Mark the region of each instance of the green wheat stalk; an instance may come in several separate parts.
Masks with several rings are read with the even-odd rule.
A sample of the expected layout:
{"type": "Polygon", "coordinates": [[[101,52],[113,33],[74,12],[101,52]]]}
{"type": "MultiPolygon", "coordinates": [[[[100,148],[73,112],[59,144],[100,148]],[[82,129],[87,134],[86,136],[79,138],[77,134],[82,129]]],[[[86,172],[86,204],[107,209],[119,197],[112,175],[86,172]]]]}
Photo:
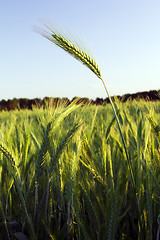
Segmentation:
{"type": "Polygon", "coordinates": [[[35,234],[32,221],[30,217],[27,209],[26,202],[24,195],[24,193],[22,189],[22,184],[17,167],[16,168],[16,163],[14,158],[10,152],[9,152],[7,148],[6,148],[0,144],[0,152],[2,152],[7,159],[9,164],[8,165],[8,170],[12,177],[13,177],[16,188],[19,195],[19,197],[25,212],[27,220],[28,220],[31,229],[31,233],[34,240],[35,238],[35,234]],[[18,179],[17,177],[18,175],[18,179]]]}
{"type": "MultiPolygon", "coordinates": [[[[35,28],[35,31],[55,44],[71,55],[76,59],[82,63],[87,67],[101,80],[107,94],[113,110],[117,123],[119,131],[122,141],[124,148],[125,153],[127,160],[127,162],[131,176],[131,183],[136,196],[136,189],[134,177],[130,158],[129,158],[126,146],[120,125],[120,123],[113,103],[105,83],[102,77],[100,68],[99,67],[95,60],[90,56],[82,46],[82,44],[78,44],[77,41],[73,42],[70,37],[65,34],[60,33],[58,30],[53,27],[52,27],[45,24],[43,25],[49,30],[45,30],[41,28],[35,28]]],[[[139,216],[139,208],[138,199],[136,198],[137,212],[139,216]]]]}
{"type": "Polygon", "coordinates": [[[130,170],[132,179],[132,182],[133,186],[135,185],[134,180],[131,164],[127,151],[119,121],[114,105],[108,91],[105,83],[101,75],[101,71],[98,65],[93,58],[89,56],[90,55],[84,51],[86,50],[81,47],[77,42],[73,43],[69,37],[70,36],[68,36],[64,34],[63,35],[58,31],[52,27],[50,27],[44,24],[44,25],[50,32],[47,31],[41,28],[36,28],[35,31],[39,33],[41,35],[57,45],[58,46],[67,52],[90,69],[97,77],[101,79],[102,82],[109,99],[118,125],[119,130],[123,144],[125,151],[126,156],[130,170]]]}
{"type": "MultiPolygon", "coordinates": [[[[119,131],[121,136],[125,151],[128,162],[129,162],[129,159],[126,147],[122,133],[118,117],[112,100],[108,91],[105,83],[101,75],[101,71],[98,65],[94,59],[87,53],[85,51],[77,42],[73,43],[72,42],[68,36],[64,34],[63,35],[60,33],[55,29],[44,24],[44,26],[49,30],[52,32],[47,32],[47,31],[41,28],[36,28],[35,30],[44,37],[46,38],[67,52],[90,69],[97,77],[101,79],[102,82],[109,99],[118,125],[119,131]]],[[[135,181],[132,178],[133,182],[135,181]]]]}

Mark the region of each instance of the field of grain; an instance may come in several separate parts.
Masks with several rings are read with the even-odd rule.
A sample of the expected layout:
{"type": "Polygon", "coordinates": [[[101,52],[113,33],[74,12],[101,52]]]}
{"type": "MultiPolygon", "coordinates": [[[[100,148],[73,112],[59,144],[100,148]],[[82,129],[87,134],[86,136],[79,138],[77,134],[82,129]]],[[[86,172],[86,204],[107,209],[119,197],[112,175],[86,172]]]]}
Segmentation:
{"type": "Polygon", "coordinates": [[[0,112],[0,239],[93,239],[97,240],[108,239],[159,239],[160,225],[160,119],[160,102],[136,102],[114,103],[117,112],[128,156],[128,160],[111,106],[81,106],[73,104],[67,107],[40,109],[5,112],[0,112]]]}

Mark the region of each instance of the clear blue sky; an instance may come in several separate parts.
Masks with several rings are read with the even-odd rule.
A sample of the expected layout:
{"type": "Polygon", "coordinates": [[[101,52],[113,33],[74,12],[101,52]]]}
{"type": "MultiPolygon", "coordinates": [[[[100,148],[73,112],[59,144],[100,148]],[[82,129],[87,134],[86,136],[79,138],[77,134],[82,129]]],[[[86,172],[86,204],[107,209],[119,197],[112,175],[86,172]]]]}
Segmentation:
{"type": "Polygon", "coordinates": [[[49,41],[33,31],[33,26],[42,26],[41,21],[47,22],[53,25],[57,25],[63,29],[65,28],[87,43],[101,70],[102,76],[105,81],[111,95],[121,95],[125,93],[132,93],[140,91],[147,91],[155,89],[160,89],[160,0],[154,0],[65,0],[30,0],[26,1],[22,0],[9,0],[0,2],[0,99],[25,98],[42,98],[46,96],[59,97],[67,97],[71,99],[75,96],[94,98],[99,97],[107,98],[101,82],[90,70],[65,52],[49,41]]]}

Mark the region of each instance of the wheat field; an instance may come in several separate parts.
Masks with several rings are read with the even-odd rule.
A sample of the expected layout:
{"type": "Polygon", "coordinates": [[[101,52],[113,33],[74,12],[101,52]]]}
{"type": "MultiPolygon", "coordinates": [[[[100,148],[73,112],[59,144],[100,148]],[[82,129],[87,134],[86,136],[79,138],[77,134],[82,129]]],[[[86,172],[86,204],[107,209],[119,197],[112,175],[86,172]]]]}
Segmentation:
{"type": "Polygon", "coordinates": [[[160,223],[160,128],[160,102],[133,102],[121,103],[116,101],[114,105],[119,110],[118,115],[133,173],[131,178],[130,170],[123,145],[111,106],[80,106],[73,103],[67,107],[60,106],[55,109],[51,108],[41,109],[36,108],[32,111],[25,110],[0,113],[0,233],[0,239],[118,239],[159,239],[160,223]],[[135,185],[135,192],[132,187],[132,177],[135,185]]]}

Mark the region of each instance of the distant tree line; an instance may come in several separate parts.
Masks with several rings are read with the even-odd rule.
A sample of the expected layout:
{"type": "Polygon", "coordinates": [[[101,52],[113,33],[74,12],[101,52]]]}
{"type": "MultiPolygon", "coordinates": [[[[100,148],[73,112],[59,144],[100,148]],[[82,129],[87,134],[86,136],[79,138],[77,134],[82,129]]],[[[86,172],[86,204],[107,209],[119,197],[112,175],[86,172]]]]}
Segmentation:
{"type": "MultiPolygon", "coordinates": [[[[71,102],[76,101],[76,104],[80,104],[84,105],[88,104],[95,105],[105,105],[109,103],[109,99],[97,98],[94,100],[88,98],[84,98],[74,97],[71,101],[67,98],[61,98],[45,97],[44,99],[36,98],[32,99],[22,98],[19,99],[15,98],[11,100],[1,100],[0,103],[0,111],[4,110],[8,111],[18,109],[18,110],[23,109],[27,109],[31,110],[35,107],[42,108],[53,107],[57,107],[60,105],[68,106],[71,102]]],[[[145,92],[140,92],[133,94],[124,94],[126,95],[111,97],[115,98],[121,102],[123,102],[135,100],[140,100],[142,99],[146,101],[160,101],[160,91],[152,90],[153,91],[145,92]]]]}

